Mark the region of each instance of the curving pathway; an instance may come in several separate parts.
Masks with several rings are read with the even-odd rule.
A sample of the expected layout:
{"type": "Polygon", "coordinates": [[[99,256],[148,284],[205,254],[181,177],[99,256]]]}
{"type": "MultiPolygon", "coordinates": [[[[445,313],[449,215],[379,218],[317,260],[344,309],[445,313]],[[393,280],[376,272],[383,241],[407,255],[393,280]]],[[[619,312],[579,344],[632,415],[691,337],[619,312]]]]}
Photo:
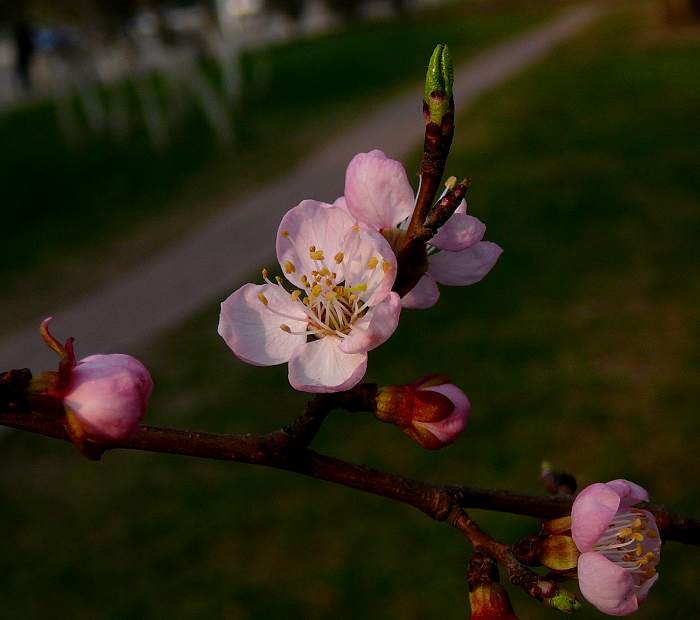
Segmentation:
{"type": "MultiPolygon", "coordinates": [[[[393,158],[402,159],[422,142],[423,126],[419,95],[423,87],[418,85],[407,93],[387,102],[304,161],[282,178],[266,187],[238,199],[190,234],[134,271],[55,313],[54,332],[61,337],[76,335],[80,352],[136,352],[150,338],[176,326],[206,304],[225,297],[237,287],[245,277],[269,260],[278,223],[283,213],[302,199],[311,197],[331,202],[342,193],[345,167],[355,153],[380,148],[393,158]]],[[[582,5],[567,10],[541,26],[489,49],[458,68],[455,74],[455,98],[458,115],[479,95],[509,79],[513,74],[543,58],[558,45],[577,34],[602,14],[603,10],[596,5],[582,5]]],[[[39,339],[37,329],[43,315],[32,319],[24,329],[0,343],[0,369],[27,367],[37,369],[55,367],[55,358],[39,339]]]]}

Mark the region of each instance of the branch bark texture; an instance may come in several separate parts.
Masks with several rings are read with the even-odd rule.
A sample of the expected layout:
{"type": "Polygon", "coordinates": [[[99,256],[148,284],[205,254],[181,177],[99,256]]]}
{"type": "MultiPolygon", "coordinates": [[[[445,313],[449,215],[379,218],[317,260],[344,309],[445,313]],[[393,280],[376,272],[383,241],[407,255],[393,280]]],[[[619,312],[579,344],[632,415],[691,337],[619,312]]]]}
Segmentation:
{"type": "MultiPolygon", "coordinates": [[[[465,518],[454,519],[455,509],[484,509],[544,519],[560,517],[569,513],[574,499],[570,496],[537,496],[502,490],[489,490],[459,485],[443,485],[397,475],[323,455],[306,447],[329,409],[321,405],[315,411],[312,405],[305,413],[307,420],[265,435],[223,435],[142,425],[128,441],[100,446],[104,450],[118,449],[137,450],[260,465],[289,471],[331,482],[413,506],[436,521],[454,521],[453,525],[464,532],[465,518]],[[296,425],[303,429],[298,436],[289,431],[296,425]]],[[[70,441],[60,419],[34,412],[18,411],[1,411],[0,424],[6,426],[56,439],[70,441]]],[[[647,507],[655,516],[663,539],[700,546],[700,524],[697,520],[675,514],[663,506],[654,504],[647,507]]]]}

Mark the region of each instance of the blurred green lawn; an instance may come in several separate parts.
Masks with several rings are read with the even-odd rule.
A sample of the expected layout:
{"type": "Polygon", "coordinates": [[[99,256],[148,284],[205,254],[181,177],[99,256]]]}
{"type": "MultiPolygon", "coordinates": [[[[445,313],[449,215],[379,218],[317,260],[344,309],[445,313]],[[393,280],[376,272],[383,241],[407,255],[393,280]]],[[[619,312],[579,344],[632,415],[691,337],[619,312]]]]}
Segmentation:
{"type": "MultiPolygon", "coordinates": [[[[472,397],[473,413],[468,430],[455,446],[437,453],[423,452],[399,432],[362,415],[333,415],[318,437],[318,450],[421,478],[538,492],[537,473],[542,457],[577,474],[580,484],[626,476],[650,488],[654,499],[698,516],[698,403],[700,268],[697,257],[700,210],[697,147],[700,142],[700,94],[696,87],[700,41],[664,33],[647,3],[634,3],[543,63],[486,97],[460,119],[449,171],[474,177],[470,211],[489,224],[488,237],[506,248],[500,263],[484,282],[470,288],[445,290],[436,309],[403,313],[398,335],[372,355],[367,379],[384,383],[407,381],[428,371],[447,372],[472,397]]],[[[464,571],[469,549],[457,533],[406,507],[286,473],[245,466],[135,453],[109,453],[99,465],[86,462],[70,446],[15,432],[3,441],[0,471],[2,542],[0,596],[5,617],[306,619],[467,618],[464,571]]],[[[305,398],[288,388],[285,367],[259,369],[238,362],[216,335],[217,309],[214,305],[143,352],[157,382],[148,422],[224,432],[262,432],[282,425],[301,409],[305,398]]],[[[660,580],[637,619],[688,619],[700,617],[698,549],[671,544],[664,549],[660,580]]],[[[485,529],[510,542],[536,527],[535,520],[475,512],[485,529]]],[[[522,619],[556,617],[515,591],[512,597],[522,619]]],[[[587,607],[579,618],[602,617],[587,607]]]]}
{"type": "MultiPolygon", "coordinates": [[[[25,107],[0,116],[0,143],[11,147],[0,150],[0,186],[3,192],[0,214],[3,229],[13,234],[3,236],[0,269],[4,290],[0,334],[23,325],[25,317],[89,291],[125,269],[136,267],[152,252],[182,234],[232,197],[278,176],[309,151],[357,120],[385,96],[408,84],[418,84],[435,42],[449,39],[455,58],[461,59],[510,34],[530,26],[550,13],[557,0],[503,0],[491,6],[471,1],[400,20],[352,24],[343,30],[241,55],[242,99],[230,112],[234,138],[230,144],[221,146],[198,107],[189,110],[171,133],[168,146],[160,151],[151,146],[141,113],[130,136],[120,141],[105,135],[87,133],[78,145],[67,146],[61,137],[53,103],[25,107]]],[[[139,111],[132,84],[129,100],[132,123],[139,111]]],[[[214,84],[221,78],[212,63],[206,71],[214,84]]],[[[177,106],[170,101],[163,110],[169,116],[177,106]]]]}

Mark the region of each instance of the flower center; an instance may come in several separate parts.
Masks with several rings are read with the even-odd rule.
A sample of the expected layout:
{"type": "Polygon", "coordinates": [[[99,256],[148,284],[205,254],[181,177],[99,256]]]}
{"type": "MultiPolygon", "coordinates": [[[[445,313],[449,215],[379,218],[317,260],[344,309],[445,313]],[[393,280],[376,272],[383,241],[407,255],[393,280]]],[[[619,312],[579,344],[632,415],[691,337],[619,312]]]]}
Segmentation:
{"type": "Polygon", "coordinates": [[[619,510],[606,530],[593,548],[611,561],[620,566],[631,573],[635,587],[639,588],[647,581],[656,575],[655,568],[658,564],[660,559],[660,540],[654,517],[648,511],[635,508],[619,510]]]}
{"type": "MultiPolygon", "coordinates": [[[[357,261],[361,259],[357,250],[358,244],[349,244],[350,248],[345,248],[331,257],[327,257],[323,249],[313,245],[308,247],[309,256],[315,267],[308,273],[300,273],[298,278],[303,288],[289,292],[284,288],[282,278],[276,277],[276,283],[292,300],[303,308],[307,318],[306,331],[294,331],[285,323],[280,324],[281,330],[293,334],[304,334],[318,339],[331,335],[342,338],[348,335],[357,321],[364,317],[368,310],[368,300],[373,289],[371,281],[376,271],[381,270],[386,273],[392,266],[378,256],[362,259],[364,264],[358,269],[357,261]],[[348,275],[351,269],[353,274],[361,274],[350,282],[348,275]]],[[[271,311],[281,316],[298,321],[299,319],[288,315],[271,306],[262,292],[259,297],[261,302],[271,311]]],[[[297,274],[297,265],[287,259],[282,266],[286,275],[297,274]]],[[[268,284],[274,284],[270,280],[267,270],[263,269],[263,277],[268,284]]]]}

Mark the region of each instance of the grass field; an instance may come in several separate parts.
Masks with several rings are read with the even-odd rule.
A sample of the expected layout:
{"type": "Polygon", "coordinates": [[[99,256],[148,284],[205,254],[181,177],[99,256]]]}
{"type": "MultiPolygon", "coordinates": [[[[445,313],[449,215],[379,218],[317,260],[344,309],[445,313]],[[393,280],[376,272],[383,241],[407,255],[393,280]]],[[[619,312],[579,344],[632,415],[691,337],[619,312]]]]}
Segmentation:
{"type": "MultiPolygon", "coordinates": [[[[345,30],[244,54],[241,59],[242,97],[230,112],[234,138],[229,145],[220,144],[197,107],[191,108],[170,133],[168,146],[159,151],[151,145],[132,87],[130,94],[131,119],[137,119],[131,135],[121,140],[98,134],[85,134],[79,144],[68,146],[62,141],[53,104],[46,103],[4,114],[0,119],[0,143],[13,146],[0,151],[0,187],[4,188],[0,213],[5,231],[0,268],[6,300],[0,313],[0,334],[24,324],[27,315],[40,313],[93,288],[126,269],[134,267],[155,250],[180,235],[236,195],[276,177],[339,130],[355,122],[381,98],[412,82],[419,85],[423,68],[437,40],[448,40],[458,60],[538,21],[551,12],[554,1],[507,0],[492,6],[471,2],[405,19],[350,25],[345,30]]],[[[214,83],[219,78],[213,64],[208,72],[214,83]]],[[[170,101],[164,109],[169,116],[177,106],[170,101]]]]}
{"type": "MultiPolygon", "coordinates": [[[[446,290],[436,309],[403,313],[398,335],[371,355],[368,381],[400,383],[430,371],[446,372],[470,394],[474,411],[467,431],[455,446],[437,453],[423,452],[399,432],[362,415],[331,417],[318,438],[318,450],[421,478],[538,492],[537,473],[542,457],[576,474],[581,484],[625,476],[649,487],[654,500],[699,515],[697,450],[691,439],[698,436],[700,267],[696,256],[700,227],[700,180],[697,175],[700,95],[696,87],[700,38],[676,37],[660,28],[647,3],[632,3],[542,64],[481,100],[460,119],[449,171],[472,176],[471,211],[489,225],[487,237],[506,248],[498,265],[484,282],[470,288],[446,290]]],[[[139,618],[324,619],[465,618],[467,545],[456,533],[403,506],[277,471],[146,454],[113,453],[96,465],[80,459],[72,447],[15,432],[3,441],[0,476],[2,542],[0,596],[6,617],[139,618]]],[[[228,432],[262,432],[282,425],[299,412],[305,399],[288,388],[285,368],[252,368],[237,361],[216,335],[217,308],[215,304],[142,353],[157,380],[149,423],[228,432]]],[[[671,544],[664,547],[659,581],[637,619],[700,618],[698,549],[671,544]]],[[[537,526],[533,520],[475,512],[486,530],[511,542],[537,526]]],[[[514,591],[513,599],[522,619],[557,617],[514,591]]],[[[587,607],[578,618],[602,617],[587,607]]]]}

